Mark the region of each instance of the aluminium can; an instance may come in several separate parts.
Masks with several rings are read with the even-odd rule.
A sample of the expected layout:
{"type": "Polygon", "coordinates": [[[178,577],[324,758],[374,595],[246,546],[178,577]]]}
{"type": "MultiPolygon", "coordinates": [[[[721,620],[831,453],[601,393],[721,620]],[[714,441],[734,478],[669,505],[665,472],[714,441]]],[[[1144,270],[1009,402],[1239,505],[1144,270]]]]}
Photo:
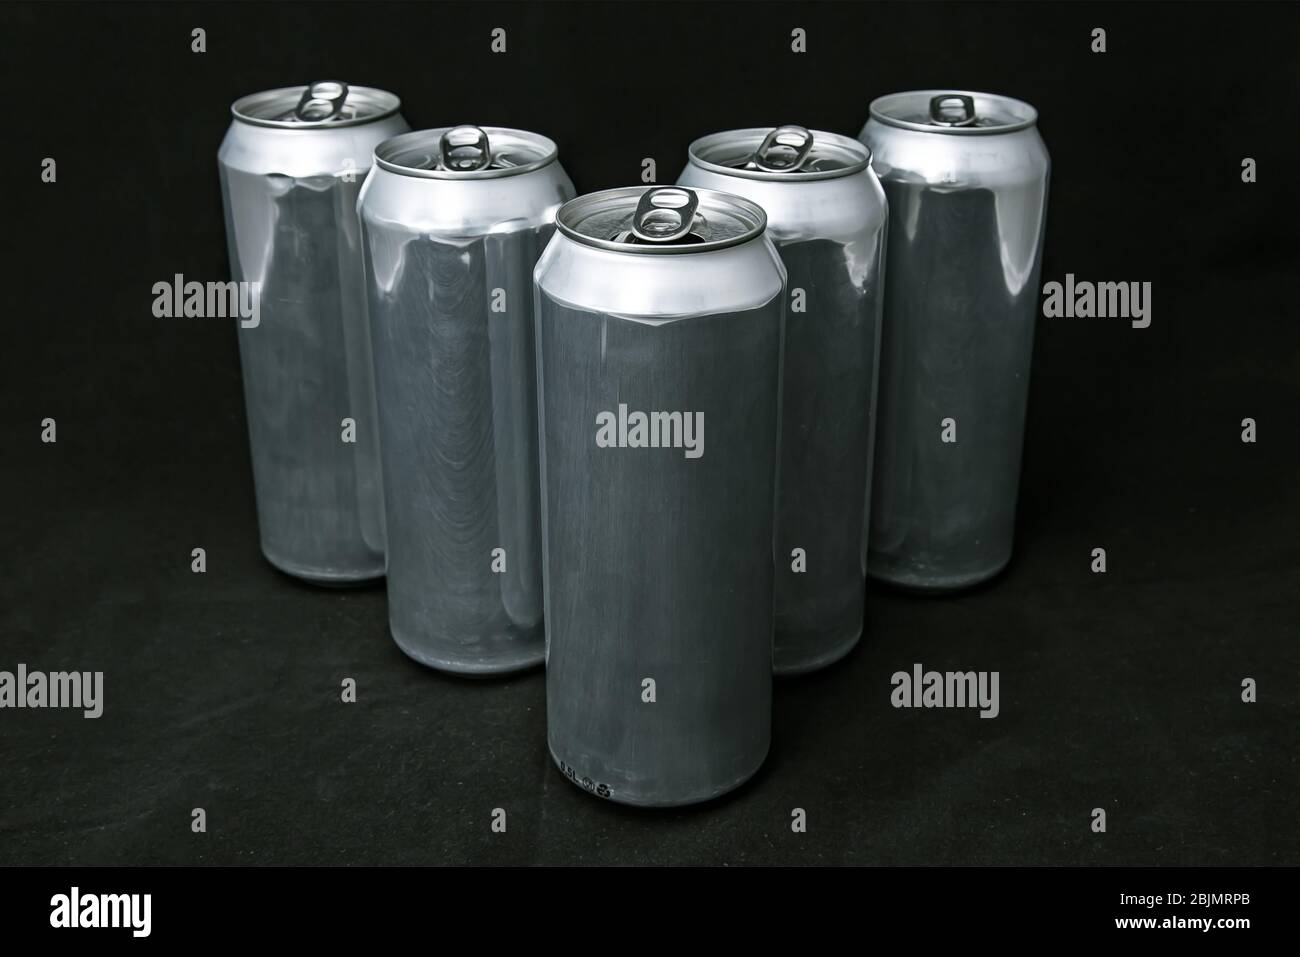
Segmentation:
{"type": "Polygon", "coordinates": [[[556,209],[575,194],[551,139],[525,131],[495,127],[460,126],[408,133],[380,144],[359,202],[378,402],[388,550],[387,581],[390,632],[400,649],[424,665],[469,676],[508,672],[541,664],[544,654],[532,271],[553,229],[556,209]]]}
{"type": "Polygon", "coordinates": [[[365,303],[356,202],[376,144],[407,129],[397,96],[379,89],[325,81],[248,95],[233,104],[233,120],[218,153],[232,279],[261,285],[258,323],[237,325],[261,546],[266,559],[284,572],[318,584],[347,584],[381,577],[384,570],[384,537],[372,366],[366,331],[365,303]]]}
{"type": "Polygon", "coordinates": [[[949,590],[973,585],[997,575],[1011,559],[1047,201],[1050,158],[1036,127],[1037,112],[1026,103],[1003,96],[959,91],[929,90],[888,95],[874,101],[860,138],[868,145],[891,208],[868,572],[875,578],[914,590],[949,590]]]}
{"type": "Polygon", "coordinates": [[[758,770],[769,747],[772,670],[775,484],[777,471],[785,273],[757,203],[723,193],[677,187],[636,187],[603,191],[575,199],[559,209],[558,230],[537,266],[538,375],[546,597],[548,742],[561,773],[592,794],[631,805],[667,806],[705,801],[738,786],[758,770]]]}
{"type": "Polygon", "coordinates": [[[768,230],[787,268],[789,293],[785,334],[780,483],[778,498],[774,666],[777,674],[795,674],[822,668],[849,653],[863,632],[867,524],[878,353],[880,338],[887,203],[870,164],[870,150],[851,137],[795,126],[728,131],[695,140],[678,184],[725,190],[759,203],[767,214],[768,230]]]}

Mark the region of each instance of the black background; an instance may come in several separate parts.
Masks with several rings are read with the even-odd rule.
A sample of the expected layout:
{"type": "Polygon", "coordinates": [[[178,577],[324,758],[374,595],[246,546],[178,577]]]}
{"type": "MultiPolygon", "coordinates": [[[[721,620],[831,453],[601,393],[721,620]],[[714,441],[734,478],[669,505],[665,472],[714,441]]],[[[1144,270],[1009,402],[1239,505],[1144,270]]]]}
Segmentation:
{"type": "Polygon", "coordinates": [[[5,120],[4,338],[0,372],[4,576],[0,576],[0,669],[104,670],[106,712],[0,711],[0,863],[696,862],[701,863],[1300,863],[1297,791],[1300,545],[1297,499],[1300,321],[1296,315],[1297,8],[1283,5],[401,4],[7,5],[0,9],[5,120]],[[475,684],[410,663],[387,637],[384,590],[318,591],[277,573],[260,557],[233,322],[153,318],[154,282],[229,277],[215,157],[234,98],[261,89],[335,77],[397,91],[412,128],[469,122],[530,128],[553,137],[579,192],[636,182],[643,156],[674,180],[693,137],[720,129],[790,123],[856,134],[877,94],[946,86],[1008,93],[1035,104],[1053,165],[1043,278],[1153,282],[1153,325],[1140,331],[1119,320],[1040,320],[1036,341],[1016,558],[994,584],[957,597],[921,600],[869,587],[865,640],[847,660],[822,674],[777,683],[772,754],[756,780],[730,797],[696,809],[642,813],[591,799],[562,778],[545,751],[543,674],[475,684]],[[889,675],[916,662],[928,668],[1001,671],[1001,715],[891,709],[889,675]],[[338,703],[342,678],[358,680],[359,703],[338,703]],[[1109,572],[1090,573],[1090,550],[1107,548],[1109,572]],[[490,53],[490,30],[507,28],[508,53],[490,53]],[[58,444],[41,444],[40,421],[58,420],[58,444]],[[1244,416],[1259,421],[1258,443],[1239,441],[1244,416]],[[193,807],[207,809],[208,834],[190,833],[193,807]],[[792,28],[808,30],[808,53],[790,53],[792,28]],[[1259,161],[1259,183],[1241,183],[1244,156],[1259,161]],[[808,833],[791,833],[791,808],[808,810],[808,833]],[[489,831],[492,808],[508,810],[508,833],[489,831]],[[1240,681],[1257,679],[1259,703],[1241,703],[1240,681]],[[207,29],[207,53],[190,52],[190,29],[207,29]],[[207,549],[208,573],[190,573],[194,546],[207,549]],[[1107,809],[1108,833],[1090,832],[1092,808],[1107,809]],[[1089,52],[1095,26],[1109,31],[1105,55],[1089,52]],[[58,160],[56,184],[39,180],[45,156],[58,160]]]}

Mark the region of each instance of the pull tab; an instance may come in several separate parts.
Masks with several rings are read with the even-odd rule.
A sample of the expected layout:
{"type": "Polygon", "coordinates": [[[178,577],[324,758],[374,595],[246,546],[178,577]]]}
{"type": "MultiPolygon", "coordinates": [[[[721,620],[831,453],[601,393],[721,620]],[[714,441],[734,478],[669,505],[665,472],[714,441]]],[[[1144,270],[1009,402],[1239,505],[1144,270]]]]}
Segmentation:
{"type": "Polygon", "coordinates": [[[668,243],[677,241],[689,233],[694,223],[695,213],[698,206],[698,198],[695,192],[683,187],[652,187],[642,194],[632,220],[632,232],[635,237],[643,241],[654,243],[668,243]]]}
{"type": "Polygon", "coordinates": [[[306,122],[321,122],[335,119],[341,114],[349,92],[348,84],[340,81],[316,81],[307,86],[294,112],[296,119],[306,122]]]}
{"type": "Polygon", "coordinates": [[[461,125],[448,130],[441,136],[440,143],[441,167],[446,170],[470,172],[486,168],[493,161],[487,133],[481,128],[473,125],[461,125]]]}
{"type": "Polygon", "coordinates": [[[806,161],[813,145],[813,135],[805,128],[795,125],[785,125],[773,129],[764,139],[751,158],[754,167],[765,172],[789,172],[798,171],[806,161]],[[793,150],[793,157],[788,155],[793,150]]]}
{"type": "Polygon", "coordinates": [[[974,124],[976,115],[973,97],[962,94],[943,94],[931,98],[929,108],[931,122],[937,125],[948,127],[962,127],[974,124]]]}

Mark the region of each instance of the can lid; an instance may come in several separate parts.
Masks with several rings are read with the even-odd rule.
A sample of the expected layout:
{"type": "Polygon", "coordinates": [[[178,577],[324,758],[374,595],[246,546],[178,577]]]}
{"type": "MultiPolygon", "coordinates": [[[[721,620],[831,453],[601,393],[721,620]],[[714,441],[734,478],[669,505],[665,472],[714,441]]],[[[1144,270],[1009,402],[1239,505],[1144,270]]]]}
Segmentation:
{"type": "Polygon", "coordinates": [[[857,140],[838,134],[791,125],[772,128],[739,129],[712,134],[693,141],[689,149],[690,162],[697,166],[715,173],[756,179],[802,181],[834,178],[853,174],[867,168],[871,161],[871,151],[857,140]]]}
{"type": "Polygon", "coordinates": [[[290,129],[316,129],[359,125],[379,120],[397,112],[401,105],[398,96],[381,89],[350,85],[341,81],[316,81],[307,85],[281,88],[248,95],[237,100],[231,107],[231,112],[237,120],[254,125],[290,129]]]}
{"type": "Polygon", "coordinates": [[[685,254],[709,251],[739,244],[761,235],[766,227],[766,215],[760,206],[746,199],[719,191],[672,186],[651,186],[610,189],[578,197],[562,205],[557,214],[557,225],[564,234],[581,243],[620,252],[640,254],[685,254]]]}
{"type": "Polygon", "coordinates": [[[964,91],[926,90],[892,94],[877,98],[870,104],[870,115],[881,123],[922,132],[963,135],[981,135],[1007,133],[1031,127],[1037,122],[1037,111],[1027,103],[1001,95],[964,91]]]}
{"type": "Polygon", "coordinates": [[[559,153],[553,140],[539,134],[515,129],[466,125],[417,131],[399,135],[383,142],[375,150],[376,163],[384,169],[404,175],[441,179],[469,179],[496,178],[528,172],[545,166],[554,161],[559,153]]]}

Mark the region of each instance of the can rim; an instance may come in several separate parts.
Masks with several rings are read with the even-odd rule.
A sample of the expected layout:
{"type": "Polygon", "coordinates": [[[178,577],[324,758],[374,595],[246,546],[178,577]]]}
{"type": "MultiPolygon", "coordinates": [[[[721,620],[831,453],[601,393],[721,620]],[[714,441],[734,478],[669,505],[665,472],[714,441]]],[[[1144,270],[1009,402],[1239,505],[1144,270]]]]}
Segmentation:
{"type": "Polygon", "coordinates": [[[553,140],[541,134],[509,127],[484,126],[479,128],[491,137],[502,134],[527,140],[542,149],[542,155],[530,162],[516,166],[470,170],[425,169],[404,165],[391,159],[392,153],[418,137],[426,138],[452,130],[457,127],[440,127],[406,132],[382,141],[374,149],[374,161],[377,166],[394,174],[418,178],[444,180],[469,180],[494,179],[523,174],[544,168],[558,160],[558,146],[553,140]]]}
{"type": "Polygon", "coordinates": [[[594,237],[579,231],[572,222],[573,217],[585,206],[622,199],[638,199],[647,191],[657,187],[649,185],[607,189],[578,196],[562,204],[556,214],[556,228],[568,238],[583,245],[619,253],[635,255],[688,255],[708,252],[740,245],[762,238],[766,234],[767,218],[765,210],[758,204],[737,195],[718,190],[690,187],[690,192],[715,200],[721,196],[724,202],[747,214],[752,219],[750,228],[734,236],[699,243],[654,245],[650,244],[632,244],[594,237]]]}
{"type": "Polygon", "coordinates": [[[379,88],[363,86],[350,86],[350,92],[366,94],[381,106],[375,113],[343,119],[326,120],[317,122],[297,120],[282,120],[253,116],[246,112],[253,104],[279,96],[298,98],[308,87],[307,83],[295,86],[281,87],[257,92],[240,97],[229,107],[234,120],[248,125],[296,131],[316,131],[365,125],[387,118],[397,113],[401,107],[400,98],[395,94],[379,88]]]}
{"type": "Polygon", "coordinates": [[[856,139],[827,131],[808,129],[815,141],[824,140],[848,150],[865,152],[865,156],[853,164],[832,170],[812,171],[772,172],[760,170],[749,170],[725,166],[703,159],[700,152],[712,146],[716,146],[733,138],[756,136],[760,140],[774,128],[768,127],[757,127],[721,131],[698,138],[691,143],[688,149],[688,163],[717,174],[770,182],[804,182],[837,178],[853,175],[870,167],[872,159],[871,149],[856,139]]]}
{"type": "Polygon", "coordinates": [[[962,136],[1000,135],[1035,127],[1038,116],[1036,108],[1024,101],[1006,95],[955,89],[904,90],[875,98],[870,104],[869,111],[870,117],[886,125],[920,132],[962,136]],[[1023,111],[1024,118],[1015,122],[993,127],[963,126],[941,126],[899,119],[883,112],[884,106],[903,97],[932,97],[941,95],[964,96],[996,100],[1023,111]]]}

